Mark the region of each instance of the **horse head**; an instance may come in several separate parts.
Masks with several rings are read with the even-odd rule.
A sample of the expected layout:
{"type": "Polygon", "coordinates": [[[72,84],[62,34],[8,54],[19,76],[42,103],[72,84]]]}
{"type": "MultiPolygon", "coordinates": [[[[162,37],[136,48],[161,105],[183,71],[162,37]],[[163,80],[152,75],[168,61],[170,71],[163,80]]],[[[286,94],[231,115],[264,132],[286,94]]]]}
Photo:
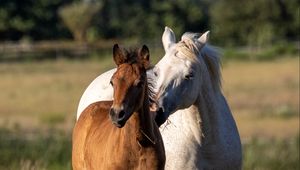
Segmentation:
{"type": "Polygon", "coordinates": [[[200,74],[210,74],[204,72],[202,67],[201,67],[203,59],[199,58],[200,51],[205,45],[208,39],[208,31],[201,35],[196,33],[186,33],[182,35],[181,40],[177,44],[174,33],[170,28],[166,27],[162,37],[162,40],[165,52],[165,56],[157,63],[153,69],[153,78],[156,82],[155,89],[156,97],[159,107],[161,107],[161,113],[165,119],[171,114],[180,109],[184,109],[194,104],[198,98],[202,80],[204,75],[200,74]]]}
{"type": "Polygon", "coordinates": [[[113,96],[114,98],[112,106],[109,114],[112,121],[119,128],[123,127],[132,114],[137,111],[142,107],[143,103],[142,103],[145,96],[145,89],[147,85],[147,81],[146,70],[149,66],[149,52],[148,47],[144,45],[143,47],[138,50],[133,51],[129,51],[122,49],[116,44],[113,48],[113,57],[114,61],[117,66],[117,71],[113,75],[110,82],[113,88],[114,92],[113,96]]]}

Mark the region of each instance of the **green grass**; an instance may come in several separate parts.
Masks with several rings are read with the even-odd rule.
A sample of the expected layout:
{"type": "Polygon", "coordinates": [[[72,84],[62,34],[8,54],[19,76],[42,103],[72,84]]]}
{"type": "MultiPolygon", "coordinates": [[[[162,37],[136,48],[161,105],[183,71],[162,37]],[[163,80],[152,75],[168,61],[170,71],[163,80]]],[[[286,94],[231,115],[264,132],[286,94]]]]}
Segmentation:
{"type": "Polygon", "coordinates": [[[44,123],[54,126],[53,125],[57,124],[62,123],[65,121],[65,115],[62,113],[47,113],[49,114],[44,114],[40,116],[40,120],[43,124],[44,123]]]}
{"type": "Polygon", "coordinates": [[[299,53],[299,49],[298,49],[296,44],[282,42],[273,45],[261,48],[253,48],[247,47],[246,49],[242,49],[238,50],[235,48],[228,48],[224,49],[224,59],[227,60],[240,60],[247,61],[251,60],[260,61],[272,61],[272,60],[281,58],[289,56],[297,57],[299,53]]]}
{"type": "Polygon", "coordinates": [[[253,138],[250,142],[243,145],[243,157],[244,159],[243,164],[244,170],[284,170],[282,169],[289,170],[299,170],[299,136],[289,139],[280,140],[276,139],[261,139],[253,138]]]}
{"type": "Polygon", "coordinates": [[[19,130],[10,130],[1,128],[0,131],[0,170],[9,169],[13,170],[28,169],[43,169],[54,170],[71,169],[71,164],[70,160],[71,156],[71,137],[70,133],[66,133],[56,130],[50,130],[46,132],[37,131],[29,133],[25,133],[19,130]]]}
{"type": "MultiPolygon", "coordinates": [[[[0,169],[6,170],[9,169],[13,170],[26,169],[35,169],[42,170],[40,169],[55,170],[66,170],[71,169],[71,136],[70,132],[62,132],[61,130],[53,129],[43,133],[39,131],[28,133],[24,133],[19,129],[9,130],[5,128],[0,128],[0,169]]],[[[243,170],[280,170],[282,169],[295,170],[299,169],[299,136],[287,139],[267,139],[255,138],[243,144],[243,170]]]]}

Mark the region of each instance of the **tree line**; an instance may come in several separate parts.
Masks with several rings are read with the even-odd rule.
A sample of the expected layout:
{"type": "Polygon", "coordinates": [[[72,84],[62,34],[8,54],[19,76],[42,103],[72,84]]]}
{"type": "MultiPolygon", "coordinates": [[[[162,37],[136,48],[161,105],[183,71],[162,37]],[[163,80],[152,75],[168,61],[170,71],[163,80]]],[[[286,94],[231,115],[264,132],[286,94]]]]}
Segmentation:
{"type": "Polygon", "coordinates": [[[164,26],[168,25],[175,31],[176,35],[181,35],[184,31],[199,32],[203,32],[211,29],[213,42],[223,46],[248,45],[261,46],[271,44],[278,41],[295,40],[299,40],[299,12],[300,2],[296,0],[197,0],[141,0],[137,1],[133,0],[0,0],[0,41],[37,40],[55,40],[74,39],[77,41],[94,41],[98,39],[123,39],[148,40],[156,40],[161,36],[164,26]]]}

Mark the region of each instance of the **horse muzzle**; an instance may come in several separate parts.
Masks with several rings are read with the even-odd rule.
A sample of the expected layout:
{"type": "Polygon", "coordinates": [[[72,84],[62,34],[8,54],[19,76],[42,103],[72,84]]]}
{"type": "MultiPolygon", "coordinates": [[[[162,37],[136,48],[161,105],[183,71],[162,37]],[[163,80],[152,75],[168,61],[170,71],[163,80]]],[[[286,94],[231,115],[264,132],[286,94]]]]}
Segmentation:
{"type": "Polygon", "coordinates": [[[109,114],[111,119],[113,123],[113,124],[119,128],[121,128],[125,125],[126,121],[126,115],[124,110],[123,109],[119,109],[112,108],[111,107],[110,112],[109,114]]]}

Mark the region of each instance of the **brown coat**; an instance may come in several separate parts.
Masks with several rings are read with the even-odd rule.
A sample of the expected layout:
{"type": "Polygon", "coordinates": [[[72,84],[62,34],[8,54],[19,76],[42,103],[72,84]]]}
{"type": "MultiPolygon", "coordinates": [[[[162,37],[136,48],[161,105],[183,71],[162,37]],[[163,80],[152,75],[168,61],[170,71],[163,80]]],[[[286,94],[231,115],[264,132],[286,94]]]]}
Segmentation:
{"type": "MultiPolygon", "coordinates": [[[[121,170],[141,169],[139,170],[164,169],[165,157],[163,143],[158,129],[155,123],[152,124],[156,127],[153,132],[156,138],[150,139],[141,132],[137,132],[135,127],[139,126],[136,113],[128,120],[124,127],[120,129],[113,125],[109,117],[109,110],[112,104],[112,101],[101,102],[93,103],[84,110],[74,128],[73,135],[73,145],[72,164],[74,170],[121,170]]],[[[146,129],[145,132],[147,134],[146,129]]]]}
{"type": "Polygon", "coordinates": [[[128,52],[121,49],[115,44],[113,51],[114,60],[118,67],[116,72],[111,79],[111,83],[114,89],[114,101],[103,101],[94,103],[90,105],[83,111],[74,128],[73,133],[72,165],[74,170],[159,170],[164,169],[165,161],[165,154],[164,147],[161,135],[152,115],[149,110],[149,101],[147,84],[146,71],[149,64],[149,50],[145,45],[138,51],[128,52]]]}

